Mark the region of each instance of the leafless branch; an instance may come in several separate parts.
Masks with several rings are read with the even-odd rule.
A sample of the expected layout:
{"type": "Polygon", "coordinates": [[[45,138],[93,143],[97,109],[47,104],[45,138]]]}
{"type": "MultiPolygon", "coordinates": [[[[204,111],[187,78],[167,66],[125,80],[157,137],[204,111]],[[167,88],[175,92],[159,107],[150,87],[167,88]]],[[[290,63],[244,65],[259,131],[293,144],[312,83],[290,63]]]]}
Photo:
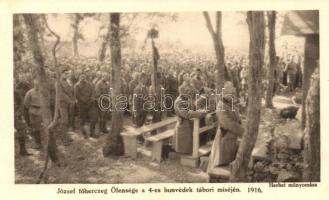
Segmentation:
{"type": "Polygon", "coordinates": [[[210,17],[208,13],[209,12],[204,11],[203,14],[205,18],[207,27],[212,36],[215,36],[215,32],[212,26],[210,17]]]}

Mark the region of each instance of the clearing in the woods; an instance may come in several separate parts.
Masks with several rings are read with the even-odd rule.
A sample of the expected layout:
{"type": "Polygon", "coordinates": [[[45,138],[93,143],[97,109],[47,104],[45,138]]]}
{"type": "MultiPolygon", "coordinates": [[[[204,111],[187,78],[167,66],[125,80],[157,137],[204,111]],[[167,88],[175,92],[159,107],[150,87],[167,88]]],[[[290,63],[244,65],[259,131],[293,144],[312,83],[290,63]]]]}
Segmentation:
{"type": "MultiPolygon", "coordinates": [[[[86,140],[80,132],[68,132],[73,140],[72,144],[68,146],[59,146],[60,151],[64,153],[65,157],[66,167],[58,167],[50,164],[48,175],[48,183],[171,183],[176,182],[180,183],[199,182],[208,182],[208,175],[200,169],[180,165],[179,158],[172,156],[159,164],[151,161],[150,158],[139,155],[135,160],[124,156],[116,158],[103,158],[102,149],[106,141],[106,134],[97,139],[90,138],[86,140]]],[[[272,110],[263,108],[258,137],[255,148],[259,148],[259,151],[265,150],[262,147],[270,137],[270,127],[275,125],[275,134],[283,134],[290,137],[293,148],[300,149],[300,140],[301,136],[300,119],[286,120],[279,119],[278,110],[292,104],[290,98],[280,96],[276,96],[273,100],[276,109],[272,110]]],[[[35,183],[44,166],[44,162],[40,157],[39,151],[32,148],[33,141],[29,139],[28,151],[34,155],[27,157],[15,157],[15,168],[16,170],[15,183],[35,183]]],[[[124,127],[131,126],[130,118],[125,118],[124,127]]]]}

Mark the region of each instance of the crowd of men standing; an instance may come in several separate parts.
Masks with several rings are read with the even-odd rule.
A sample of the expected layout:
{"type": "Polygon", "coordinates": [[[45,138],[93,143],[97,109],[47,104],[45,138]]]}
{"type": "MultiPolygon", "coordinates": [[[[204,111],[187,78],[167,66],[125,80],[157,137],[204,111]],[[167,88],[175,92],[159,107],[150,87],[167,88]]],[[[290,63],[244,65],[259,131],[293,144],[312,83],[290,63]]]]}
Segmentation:
{"type": "MultiPolygon", "coordinates": [[[[94,60],[81,58],[77,59],[61,58],[59,67],[61,74],[59,85],[62,89],[62,93],[60,97],[60,122],[58,128],[61,136],[58,141],[68,146],[72,140],[68,137],[67,131],[79,129],[85,138],[93,137],[98,139],[99,135],[109,133],[108,122],[111,117],[110,111],[102,109],[98,100],[103,94],[111,94],[111,79],[109,63],[99,63],[94,60]]],[[[55,84],[56,80],[55,71],[50,64],[46,70],[48,83],[40,83],[36,80],[32,64],[25,62],[15,63],[14,74],[14,104],[16,137],[19,145],[20,155],[29,155],[26,146],[26,139],[28,134],[34,138],[35,148],[40,149],[42,145],[40,137],[42,129],[41,107],[39,96],[39,84],[46,84],[50,94],[50,108],[54,113],[55,105],[55,84]]],[[[194,59],[188,59],[181,61],[164,55],[167,59],[160,60],[159,65],[158,80],[165,93],[176,99],[179,95],[180,88],[188,88],[199,94],[207,88],[214,89],[216,81],[216,63],[213,59],[201,57],[194,59]]],[[[126,112],[124,116],[131,116],[134,126],[139,127],[145,124],[148,115],[152,117],[155,113],[145,111],[142,107],[146,99],[140,98],[133,98],[134,94],[145,96],[152,93],[151,81],[152,67],[151,63],[142,57],[134,58],[123,61],[122,74],[122,94],[128,96],[130,106],[134,105],[132,112],[126,112]]],[[[288,59],[279,59],[275,72],[276,88],[286,85],[291,92],[297,87],[301,87],[301,58],[297,62],[292,57],[288,59]]],[[[245,97],[247,93],[248,76],[247,58],[240,56],[226,57],[226,66],[228,78],[234,85],[237,97],[245,97]]],[[[161,115],[173,116],[175,112],[174,106],[168,100],[160,103],[172,108],[161,113],[161,115]]],[[[101,101],[107,108],[112,102],[101,101]]]]}

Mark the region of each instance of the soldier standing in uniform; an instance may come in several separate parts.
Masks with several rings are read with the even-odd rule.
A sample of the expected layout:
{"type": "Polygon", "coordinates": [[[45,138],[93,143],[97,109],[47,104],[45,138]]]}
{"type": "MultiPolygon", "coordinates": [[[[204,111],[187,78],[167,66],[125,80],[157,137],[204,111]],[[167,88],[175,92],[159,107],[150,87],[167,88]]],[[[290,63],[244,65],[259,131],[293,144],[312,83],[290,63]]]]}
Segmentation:
{"type": "Polygon", "coordinates": [[[298,58],[298,63],[296,65],[297,71],[296,75],[295,88],[299,88],[302,87],[302,81],[303,77],[302,72],[302,58],[300,55],[298,58]]]}
{"type": "Polygon", "coordinates": [[[72,78],[73,71],[69,70],[67,73],[67,76],[66,81],[69,87],[69,94],[71,94],[70,96],[73,101],[74,102],[69,105],[68,113],[69,127],[72,130],[76,129],[75,128],[75,118],[76,108],[75,110],[76,104],[75,105],[76,100],[74,94],[74,88],[75,82],[72,78]]]}
{"type": "MultiPolygon", "coordinates": [[[[172,75],[174,74],[170,73],[169,74],[167,77],[166,90],[166,94],[169,94],[172,98],[174,100],[177,98],[178,94],[178,84],[177,79],[172,75]]],[[[165,102],[166,108],[170,108],[170,110],[168,110],[167,114],[169,117],[173,115],[174,114],[174,110],[173,105],[169,105],[171,104],[169,103],[173,104],[172,103],[173,101],[168,101],[171,100],[167,98],[165,102]]]]}
{"type": "Polygon", "coordinates": [[[87,122],[90,121],[90,126],[89,128],[90,132],[90,136],[95,138],[99,137],[95,134],[95,129],[97,121],[97,103],[95,99],[93,86],[90,82],[86,80],[86,77],[83,73],[80,77],[80,81],[75,85],[75,95],[77,102],[79,110],[80,116],[80,122],[82,130],[83,135],[84,134],[85,138],[88,138],[88,134],[86,133],[85,128],[87,122]]]}
{"type": "Polygon", "coordinates": [[[291,60],[288,64],[286,68],[287,75],[288,77],[288,88],[291,93],[295,88],[294,85],[295,87],[295,83],[297,72],[297,66],[293,59],[291,59],[291,60]]]}
{"type": "Polygon", "coordinates": [[[22,74],[20,75],[19,75],[16,81],[17,81],[15,85],[15,92],[16,90],[18,94],[21,98],[22,99],[24,98],[26,93],[32,88],[30,84],[28,82],[27,78],[27,74],[22,74]]]}
{"type": "Polygon", "coordinates": [[[232,66],[230,70],[231,75],[233,84],[236,89],[236,94],[239,99],[240,95],[239,97],[240,93],[240,84],[239,71],[239,67],[237,62],[236,61],[235,65],[232,66]]]}
{"type": "Polygon", "coordinates": [[[107,98],[102,98],[102,95],[110,95],[110,87],[107,83],[107,76],[105,72],[103,72],[101,76],[101,78],[97,83],[95,87],[95,94],[97,102],[100,102],[101,99],[101,105],[98,106],[99,124],[99,128],[100,132],[107,133],[108,133],[107,127],[106,124],[108,109],[109,107],[110,109],[110,102],[109,97],[111,96],[107,96],[107,98]]]}
{"type": "Polygon", "coordinates": [[[16,132],[15,132],[17,135],[19,146],[19,154],[22,156],[26,156],[30,155],[27,150],[26,147],[26,135],[27,125],[23,117],[23,106],[22,99],[20,95],[17,91],[14,91],[14,125],[16,132]]]}
{"type": "Polygon", "coordinates": [[[62,140],[64,143],[64,145],[67,145],[71,143],[71,139],[67,134],[67,133],[69,129],[69,117],[73,117],[71,116],[70,115],[70,110],[74,105],[75,101],[74,100],[74,89],[69,84],[67,81],[69,77],[68,69],[64,69],[61,74],[60,85],[61,89],[60,106],[60,116],[61,120],[60,121],[62,134],[63,134],[62,140]]]}
{"type": "Polygon", "coordinates": [[[41,137],[42,125],[41,108],[39,95],[39,82],[36,80],[34,80],[34,87],[26,93],[26,95],[24,99],[24,109],[27,114],[25,115],[26,119],[25,120],[27,123],[30,128],[31,126],[32,132],[32,136],[34,137],[36,145],[36,149],[40,149],[42,148],[41,137]]]}
{"type": "Polygon", "coordinates": [[[145,85],[146,80],[145,79],[145,74],[143,73],[140,75],[141,79],[140,81],[134,90],[133,95],[133,101],[132,112],[134,124],[138,127],[142,126],[144,124],[146,117],[147,113],[145,108],[144,110],[144,104],[145,100],[144,99],[148,93],[145,85]]]}
{"type": "Polygon", "coordinates": [[[135,120],[133,116],[133,96],[134,90],[138,83],[139,78],[139,74],[136,72],[132,75],[132,79],[128,84],[128,93],[129,105],[130,103],[129,107],[131,112],[133,123],[135,123],[134,120],[135,120]]]}

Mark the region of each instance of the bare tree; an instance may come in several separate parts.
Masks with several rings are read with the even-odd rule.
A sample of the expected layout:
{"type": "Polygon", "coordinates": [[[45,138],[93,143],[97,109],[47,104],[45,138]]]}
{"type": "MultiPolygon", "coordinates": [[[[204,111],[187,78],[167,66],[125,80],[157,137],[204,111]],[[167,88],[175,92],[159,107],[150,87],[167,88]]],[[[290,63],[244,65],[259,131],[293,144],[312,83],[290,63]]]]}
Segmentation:
{"type": "MultiPolygon", "coordinates": [[[[109,24],[110,19],[108,17],[108,21],[104,22],[107,24],[103,24],[99,29],[99,36],[102,40],[98,53],[98,59],[100,62],[104,61],[106,54],[109,40],[110,36],[110,22],[109,24]],[[105,29],[106,29],[106,33],[105,35],[101,35],[100,32],[104,30],[105,29]]],[[[132,28],[131,28],[134,22],[138,15],[138,13],[127,13],[125,14],[121,14],[121,22],[124,17],[125,17],[129,19],[129,24],[125,25],[120,24],[120,32],[121,46],[123,49],[125,43],[127,43],[127,38],[128,40],[129,36],[131,37],[132,28]],[[122,42],[124,43],[123,45],[122,42]]],[[[100,21],[105,21],[102,17],[102,20],[100,16],[96,19],[100,21]]],[[[135,26],[134,29],[135,32],[137,28],[135,26]]]]}
{"type": "Polygon", "coordinates": [[[13,17],[13,49],[14,55],[13,53],[14,61],[14,62],[23,60],[22,59],[22,58],[26,51],[26,39],[24,36],[24,34],[26,31],[23,25],[22,26],[23,22],[20,14],[14,14],[13,17]]]}
{"type": "Polygon", "coordinates": [[[275,40],[275,33],[276,15],[276,11],[269,11],[271,12],[267,12],[268,21],[269,39],[269,51],[270,61],[268,71],[268,85],[266,95],[266,107],[269,108],[273,108],[273,102],[272,102],[274,86],[275,82],[275,70],[277,67],[276,55],[275,40]]]}
{"type": "Polygon", "coordinates": [[[120,33],[120,13],[110,13],[110,23],[111,29],[110,42],[111,58],[112,78],[113,76],[112,83],[113,87],[112,98],[112,111],[111,132],[107,138],[107,142],[103,149],[103,155],[106,157],[111,155],[118,156],[123,155],[123,143],[120,134],[122,130],[123,116],[124,107],[120,107],[120,97],[122,97],[121,71],[121,56],[120,33]]]}
{"type": "Polygon", "coordinates": [[[84,37],[80,31],[79,27],[81,22],[83,21],[85,17],[92,17],[96,15],[93,13],[76,13],[74,14],[73,15],[73,22],[71,25],[71,26],[73,29],[73,35],[72,39],[73,51],[74,57],[79,57],[79,51],[78,44],[79,40],[84,40],[84,37]]]}
{"type": "Polygon", "coordinates": [[[258,131],[261,113],[261,94],[262,74],[264,62],[265,37],[264,30],[265,32],[264,17],[264,13],[261,11],[247,11],[247,21],[250,35],[249,52],[249,68],[250,66],[248,77],[248,98],[247,119],[245,131],[241,142],[238,151],[236,158],[232,165],[230,181],[235,182],[240,182],[246,180],[246,172],[250,159],[251,154],[253,149],[258,135],[258,131]]]}
{"type": "Polygon", "coordinates": [[[210,33],[213,40],[214,47],[217,60],[217,77],[216,81],[217,81],[216,85],[216,89],[220,91],[223,87],[225,79],[225,60],[224,62],[225,54],[225,50],[223,45],[222,36],[222,14],[219,10],[216,13],[216,30],[213,28],[210,17],[208,12],[203,12],[204,18],[205,18],[207,27],[210,33]]]}
{"type": "MultiPolygon", "coordinates": [[[[42,137],[42,147],[43,147],[42,151],[45,156],[45,167],[43,171],[40,175],[37,183],[41,182],[43,178],[47,168],[48,158],[50,158],[53,162],[58,163],[57,150],[55,138],[51,130],[51,126],[55,125],[55,122],[52,123],[52,116],[50,106],[50,97],[49,90],[45,84],[40,84],[40,89],[39,87],[40,95],[41,114],[43,122],[43,129],[41,137],[42,137]]],[[[46,83],[47,79],[45,71],[44,60],[40,46],[38,38],[38,30],[36,20],[38,20],[38,16],[30,14],[24,14],[23,16],[28,31],[27,32],[29,42],[32,52],[35,65],[35,69],[37,74],[37,80],[41,83],[46,83]]],[[[56,49],[57,44],[54,48],[56,49]]]]}
{"type": "Polygon", "coordinates": [[[76,13],[75,15],[74,13],[74,21],[71,25],[73,29],[73,34],[72,41],[74,57],[79,57],[78,47],[78,43],[79,39],[83,39],[83,37],[81,33],[79,33],[79,27],[80,23],[83,19],[83,16],[80,14],[76,13]]]}
{"type": "Polygon", "coordinates": [[[106,54],[107,46],[110,39],[111,31],[111,24],[109,21],[108,26],[107,32],[105,36],[103,36],[103,38],[100,49],[99,48],[98,58],[100,62],[104,61],[106,54]]]}

